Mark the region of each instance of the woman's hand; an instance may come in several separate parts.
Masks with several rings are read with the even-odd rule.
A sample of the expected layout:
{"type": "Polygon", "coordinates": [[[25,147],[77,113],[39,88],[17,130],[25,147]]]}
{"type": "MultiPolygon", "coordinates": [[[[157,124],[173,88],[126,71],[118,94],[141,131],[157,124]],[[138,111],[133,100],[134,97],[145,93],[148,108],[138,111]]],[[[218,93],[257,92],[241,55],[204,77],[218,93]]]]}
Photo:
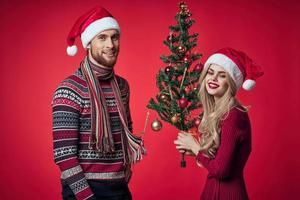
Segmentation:
{"type": "Polygon", "coordinates": [[[200,145],[198,141],[190,134],[185,132],[180,132],[178,135],[177,139],[174,142],[175,146],[176,144],[176,149],[177,149],[181,152],[183,150],[189,152],[189,151],[196,155],[197,155],[200,149],[200,145]]]}
{"type": "Polygon", "coordinates": [[[180,153],[184,153],[186,155],[193,156],[197,156],[190,150],[186,150],[178,149],[180,153]]]}

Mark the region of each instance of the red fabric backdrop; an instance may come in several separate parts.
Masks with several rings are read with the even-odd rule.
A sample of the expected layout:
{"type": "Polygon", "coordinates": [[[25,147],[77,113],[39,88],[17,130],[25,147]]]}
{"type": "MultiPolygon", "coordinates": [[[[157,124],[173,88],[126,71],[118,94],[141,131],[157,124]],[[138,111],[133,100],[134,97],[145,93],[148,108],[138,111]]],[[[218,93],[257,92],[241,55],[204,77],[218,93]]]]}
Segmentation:
{"type": "MultiPolygon", "coordinates": [[[[98,3],[107,8],[118,20],[122,30],[120,55],[116,68],[117,73],[127,78],[131,86],[131,106],[135,132],[142,131],[147,110],[145,107],[149,99],[156,94],[155,75],[163,65],[158,56],[169,51],[162,43],[169,33],[168,26],[175,23],[174,17],[177,11],[178,0],[154,1],[33,1],[3,0],[0,4],[1,53],[0,58],[1,76],[0,80],[1,90],[0,104],[1,108],[0,124],[1,130],[0,172],[1,176],[0,199],[40,199],[49,200],[60,199],[59,170],[53,161],[52,148],[51,115],[51,100],[53,92],[60,81],[76,69],[84,54],[79,42],[79,55],[70,58],[66,54],[66,36],[77,17],[98,3]]],[[[253,150],[245,169],[245,178],[250,198],[257,200],[274,199],[295,199],[300,186],[298,146],[300,137],[297,123],[299,119],[299,55],[300,49],[299,40],[300,30],[299,26],[300,8],[299,1],[270,0],[234,1],[186,1],[197,22],[192,29],[200,34],[198,51],[204,54],[203,62],[209,54],[222,47],[230,46],[244,51],[264,68],[265,74],[259,81],[253,92],[240,91],[239,98],[246,105],[251,105],[250,116],[253,129],[253,150]]],[[[206,170],[198,168],[192,158],[188,158],[188,167],[184,169],[179,168],[179,156],[173,144],[178,131],[165,123],[163,129],[157,133],[152,131],[149,126],[145,137],[148,153],[142,162],[134,167],[134,173],[130,186],[135,200],[165,199],[181,200],[199,199],[207,173],[206,170]]],[[[156,115],[153,111],[149,122],[155,119],[156,115]]]]}

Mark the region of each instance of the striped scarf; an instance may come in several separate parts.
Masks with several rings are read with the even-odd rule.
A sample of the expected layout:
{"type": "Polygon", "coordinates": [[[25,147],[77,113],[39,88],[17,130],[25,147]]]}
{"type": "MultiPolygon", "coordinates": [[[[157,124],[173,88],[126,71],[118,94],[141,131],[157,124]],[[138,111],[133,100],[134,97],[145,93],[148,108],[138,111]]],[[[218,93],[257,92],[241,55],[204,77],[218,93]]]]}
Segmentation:
{"type": "Polygon", "coordinates": [[[109,67],[101,66],[93,66],[88,59],[88,57],[85,57],[80,66],[82,72],[86,79],[90,95],[91,103],[91,133],[89,143],[89,148],[92,149],[94,145],[98,151],[105,154],[114,152],[114,145],[111,130],[109,116],[108,111],[102,89],[101,88],[98,79],[103,80],[107,80],[110,84],[116,100],[117,107],[122,125],[126,134],[122,134],[122,145],[124,152],[124,164],[130,165],[131,163],[135,163],[142,159],[142,154],[145,154],[145,150],[142,138],[134,135],[131,133],[128,127],[128,121],[126,116],[126,112],[125,108],[121,98],[121,94],[116,78],[114,74],[113,68],[109,67]]]}

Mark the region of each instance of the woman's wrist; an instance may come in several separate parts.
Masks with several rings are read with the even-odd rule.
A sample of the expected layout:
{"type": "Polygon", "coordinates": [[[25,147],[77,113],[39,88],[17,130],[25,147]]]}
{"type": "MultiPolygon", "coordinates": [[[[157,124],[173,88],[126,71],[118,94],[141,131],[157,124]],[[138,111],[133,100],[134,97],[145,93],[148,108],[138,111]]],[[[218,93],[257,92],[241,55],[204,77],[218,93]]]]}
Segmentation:
{"type": "Polygon", "coordinates": [[[192,146],[191,150],[195,155],[196,157],[199,152],[201,148],[200,149],[200,144],[196,144],[196,143],[192,146]]]}

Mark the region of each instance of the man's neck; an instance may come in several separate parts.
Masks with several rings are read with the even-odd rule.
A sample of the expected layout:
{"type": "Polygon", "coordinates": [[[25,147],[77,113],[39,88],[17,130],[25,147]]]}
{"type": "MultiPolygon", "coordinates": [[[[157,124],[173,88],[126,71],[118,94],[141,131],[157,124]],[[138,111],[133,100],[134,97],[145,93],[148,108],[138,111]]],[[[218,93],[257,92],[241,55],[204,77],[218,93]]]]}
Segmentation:
{"type": "Polygon", "coordinates": [[[103,65],[101,65],[92,57],[91,52],[92,51],[88,50],[88,57],[91,63],[95,65],[96,66],[102,67],[101,66],[103,65]]]}

